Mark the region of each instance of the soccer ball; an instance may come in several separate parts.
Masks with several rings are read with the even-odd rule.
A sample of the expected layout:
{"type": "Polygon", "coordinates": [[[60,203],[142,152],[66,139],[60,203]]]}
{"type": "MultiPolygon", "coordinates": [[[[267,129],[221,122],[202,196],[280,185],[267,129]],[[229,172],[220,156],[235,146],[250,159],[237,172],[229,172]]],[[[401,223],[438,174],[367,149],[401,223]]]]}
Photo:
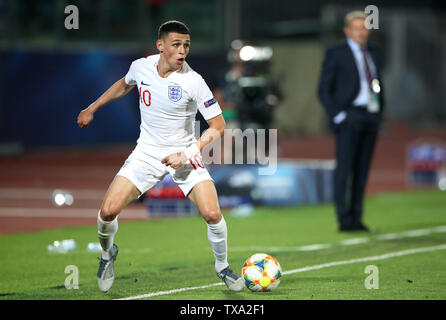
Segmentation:
{"type": "Polygon", "coordinates": [[[252,291],[271,291],[278,287],[282,271],[281,267],[279,263],[275,258],[268,254],[262,253],[257,253],[248,258],[245,262],[242,268],[242,275],[245,281],[246,287],[252,291]]]}

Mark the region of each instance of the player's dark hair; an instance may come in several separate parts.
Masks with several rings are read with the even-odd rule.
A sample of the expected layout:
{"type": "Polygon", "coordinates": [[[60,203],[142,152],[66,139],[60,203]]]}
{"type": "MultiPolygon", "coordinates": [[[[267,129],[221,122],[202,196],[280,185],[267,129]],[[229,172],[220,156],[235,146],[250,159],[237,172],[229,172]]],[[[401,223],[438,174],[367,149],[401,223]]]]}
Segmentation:
{"type": "Polygon", "coordinates": [[[158,34],[158,39],[161,39],[165,37],[170,33],[173,32],[181,34],[190,34],[190,32],[187,26],[183,23],[179,21],[173,20],[165,22],[159,27],[158,34]]]}

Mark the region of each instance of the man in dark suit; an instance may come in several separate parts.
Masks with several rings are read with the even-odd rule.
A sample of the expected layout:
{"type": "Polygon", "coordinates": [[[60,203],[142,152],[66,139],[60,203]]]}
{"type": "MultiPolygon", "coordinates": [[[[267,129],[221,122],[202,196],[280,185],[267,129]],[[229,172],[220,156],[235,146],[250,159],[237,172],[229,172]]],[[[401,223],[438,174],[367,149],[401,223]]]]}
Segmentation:
{"type": "Polygon", "coordinates": [[[346,15],[344,30],[346,40],[327,49],[321,73],[318,92],[321,103],[327,112],[336,137],[336,168],[334,174],[334,202],[340,231],[370,231],[362,222],[363,210],[363,201],[367,179],[376,142],[384,105],[380,72],[381,62],[378,51],[367,43],[370,31],[365,25],[366,17],[362,11],[353,11],[346,15]]]}

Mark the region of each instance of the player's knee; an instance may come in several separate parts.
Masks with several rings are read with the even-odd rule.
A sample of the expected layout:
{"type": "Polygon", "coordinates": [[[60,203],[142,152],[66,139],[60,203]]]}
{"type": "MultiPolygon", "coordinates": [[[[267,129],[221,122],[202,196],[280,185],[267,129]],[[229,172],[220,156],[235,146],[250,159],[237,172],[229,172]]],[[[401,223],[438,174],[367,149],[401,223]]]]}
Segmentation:
{"type": "Polygon", "coordinates": [[[220,210],[216,209],[207,209],[203,210],[202,214],[204,218],[208,224],[217,224],[221,219],[221,214],[220,210]]]}
{"type": "Polygon", "coordinates": [[[106,203],[102,206],[100,216],[101,214],[101,219],[105,221],[111,221],[115,219],[117,217],[121,210],[121,208],[118,204],[111,202],[107,202],[109,203],[106,203]]]}

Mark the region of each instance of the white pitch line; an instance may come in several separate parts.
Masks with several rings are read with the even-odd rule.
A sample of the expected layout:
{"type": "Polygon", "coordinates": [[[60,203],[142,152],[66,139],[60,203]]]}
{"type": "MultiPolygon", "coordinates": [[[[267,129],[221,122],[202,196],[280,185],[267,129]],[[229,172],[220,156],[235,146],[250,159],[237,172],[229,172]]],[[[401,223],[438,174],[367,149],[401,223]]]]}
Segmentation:
{"type": "MultiPolygon", "coordinates": [[[[343,265],[373,261],[383,260],[391,258],[420,253],[442,250],[446,250],[446,243],[441,245],[411,249],[387,253],[379,255],[353,259],[340,261],[336,261],[317,265],[294,269],[282,272],[283,275],[285,275],[321,269],[331,267],[343,265]]],[[[167,295],[182,292],[208,288],[225,284],[220,282],[206,285],[183,288],[154,292],[145,294],[122,298],[116,299],[117,300],[131,300],[142,299],[156,296],[167,295]]]]}
{"type": "Polygon", "coordinates": [[[432,233],[432,229],[418,229],[420,230],[415,230],[404,232],[402,234],[403,237],[414,237],[423,236],[432,233]]]}
{"type": "Polygon", "coordinates": [[[446,232],[446,226],[437,226],[439,227],[434,227],[432,228],[433,232],[446,232]]]}
{"type": "Polygon", "coordinates": [[[340,242],[340,244],[345,245],[354,245],[368,242],[370,239],[366,237],[362,238],[357,238],[347,239],[340,242]]]}
{"type": "Polygon", "coordinates": [[[312,245],[302,246],[298,247],[298,250],[301,251],[313,251],[328,248],[332,246],[331,244],[314,244],[312,245]]]}
{"type": "Polygon", "coordinates": [[[141,295],[128,297],[124,298],[114,299],[117,300],[133,300],[147,298],[155,296],[165,295],[177,293],[187,291],[202,289],[205,289],[211,287],[217,286],[224,285],[223,281],[218,283],[216,283],[205,285],[192,287],[182,288],[170,290],[155,292],[141,295]]]}
{"type": "Polygon", "coordinates": [[[354,259],[341,261],[337,261],[318,265],[300,268],[286,271],[281,274],[285,274],[284,275],[321,269],[336,266],[350,264],[372,261],[383,260],[395,257],[403,256],[412,254],[421,253],[440,250],[446,250],[446,244],[441,245],[412,249],[394,252],[384,254],[380,255],[354,259]]]}
{"type": "MultiPolygon", "coordinates": [[[[360,244],[368,242],[374,239],[383,241],[407,238],[414,237],[424,236],[433,233],[442,233],[446,232],[446,226],[431,227],[433,228],[420,229],[403,231],[399,233],[390,233],[386,234],[378,235],[374,237],[366,237],[346,239],[337,243],[343,246],[348,246],[360,244]]],[[[266,252],[289,251],[313,251],[330,248],[334,245],[330,244],[312,244],[312,245],[280,247],[281,246],[267,247],[258,246],[236,247],[230,248],[231,251],[262,251],[266,252]]]]}
{"type": "Polygon", "coordinates": [[[263,251],[267,252],[288,251],[313,251],[328,248],[332,246],[331,244],[313,244],[311,245],[300,246],[294,247],[296,246],[284,247],[279,246],[267,247],[254,246],[248,247],[238,247],[230,248],[231,251],[263,251]]]}
{"type": "Polygon", "coordinates": [[[392,240],[400,238],[400,235],[396,233],[391,233],[387,234],[379,235],[375,238],[378,240],[392,240]]]}

